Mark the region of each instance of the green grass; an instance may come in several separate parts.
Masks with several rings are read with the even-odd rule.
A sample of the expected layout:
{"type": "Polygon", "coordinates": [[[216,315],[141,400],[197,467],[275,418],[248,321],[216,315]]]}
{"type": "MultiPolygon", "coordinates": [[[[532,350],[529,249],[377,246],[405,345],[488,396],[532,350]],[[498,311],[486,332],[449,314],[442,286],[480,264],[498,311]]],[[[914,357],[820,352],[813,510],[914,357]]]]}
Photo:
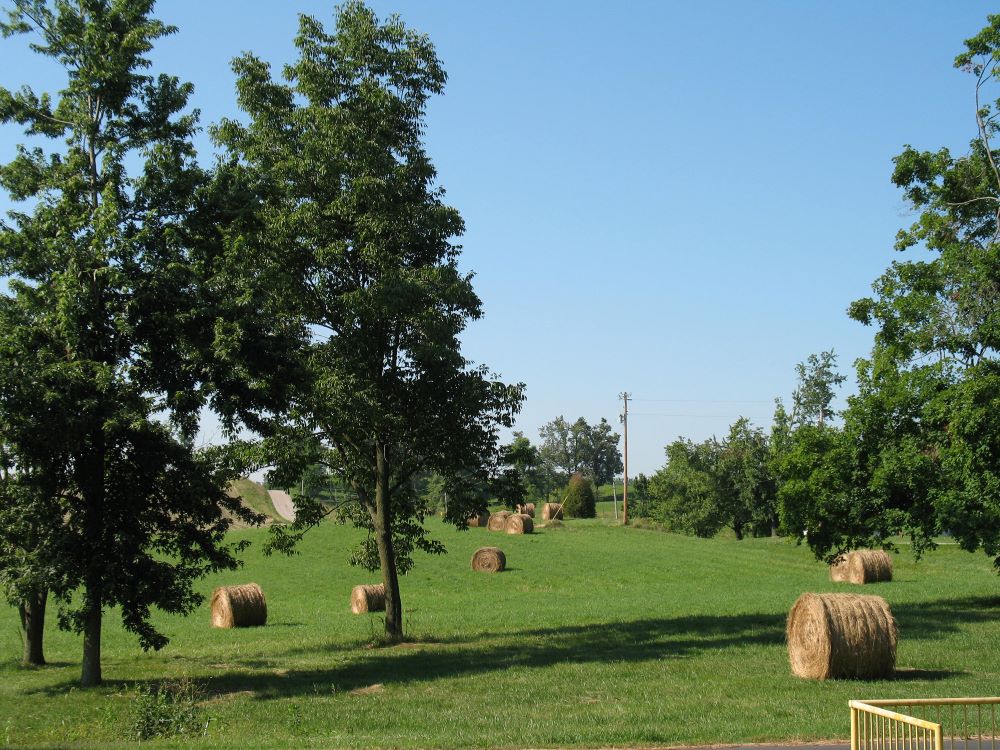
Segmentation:
{"type": "Polygon", "coordinates": [[[262,485],[247,478],[235,480],[229,488],[240,496],[244,504],[254,511],[272,518],[279,517],[268,492],[262,485]]]}
{"type": "MultiPolygon", "coordinates": [[[[394,748],[585,747],[698,744],[847,738],[850,698],[989,695],[1000,685],[1000,584],[987,559],[946,545],[917,564],[908,554],[894,556],[896,580],[864,589],[887,598],[900,624],[899,677],[893,681],[812,683],[791,677],[784,642],[784,617],[801,592],[858,590],[828,581],[827,570],[803,549],[780,539],[706,540],[619,527],[597,518],[518,537],[430,524],[450,554],[421,558],[401,583],[409,642],[395,647],[371,647],[383,627],[378,615],[352,616],[348,606],[350,588],[376,577],[346,566],[347,549],[359,532],[329,523],[310,533],[296,558],[262,558],[253,546],[243,570],[204,581],[199,589],[207,595],[215,585],[258,581],[268,596],[269,620],[264,628],[230,631],[210,629],[207,604],[189,619],[159,615],[157,623],[173,640],[162,652],[143,654],[110,614],[105,622],[104,688],[78,689],[80,638],[49,628],[45,650],[53,666],[32,670],[17,666],[21,646],[14,609],[0,609],[0,741],[13,746],[125,747],[138,696],[165,681],[192,680],[200,691],[199,715],[204,737],[150,741],[153,747],[390,747],[394,748]],[[499,575],[474,574],[468,566],[473,550],[488,543],[503,547],[511,570],[499,575]]],[[[259,540],[264,532],[245,529],[236,536],[259,540]]]]}

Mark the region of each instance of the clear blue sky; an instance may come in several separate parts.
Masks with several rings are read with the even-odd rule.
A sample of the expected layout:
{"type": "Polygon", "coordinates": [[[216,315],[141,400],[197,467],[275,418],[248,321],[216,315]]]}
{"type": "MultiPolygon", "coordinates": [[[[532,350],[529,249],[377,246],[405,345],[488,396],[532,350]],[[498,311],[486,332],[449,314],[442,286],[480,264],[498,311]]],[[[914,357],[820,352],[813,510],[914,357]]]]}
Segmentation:
{"type": "MultiPolygon", "coordinates": [[[[893,260],[893,236],[910,218],[890,181],[891,159],[904,145],[964,151],[975,132],[972,77],[951,68],[953,58],[996,10],[984,2],[639,2],[499,2],[379,0],[370,3],[382,17],[397,11],[408,25],[430,35],[450,76],[446,92],[429,105],[427,147],[451,202],[467,221],[462,265],[474,272],[487,315],[464,336],[465,356],[488,365],[507,380],[527,383],[527,400],[517,426],[536,441],[538,427],[558,415],[617,421],[620,391],[631,391],[630,473],[653,471],[663,464],[663,447],[680,434],[698,440],[724,432],[739,414],[767,427],[776,395],[789,401],[797,361],[834,347],[845,371],[870,349],[872,332],[846,318],[845,310],[893,260]]],[[[279,66],[292,59],[297,12],[315,15],[332,27],[333,3],[323,1],[160,0],[156,15],[180,28],[155,50],[156,69],[192,81],[204,124],[236,114],[230,58],[249,50],[279,66]]],[[[0,41],[0,84],[45,89],[55,82],[17,40],[0,41]]],[[[0,159],[8,161],[19,132],[0,127],[0,159]]]]}

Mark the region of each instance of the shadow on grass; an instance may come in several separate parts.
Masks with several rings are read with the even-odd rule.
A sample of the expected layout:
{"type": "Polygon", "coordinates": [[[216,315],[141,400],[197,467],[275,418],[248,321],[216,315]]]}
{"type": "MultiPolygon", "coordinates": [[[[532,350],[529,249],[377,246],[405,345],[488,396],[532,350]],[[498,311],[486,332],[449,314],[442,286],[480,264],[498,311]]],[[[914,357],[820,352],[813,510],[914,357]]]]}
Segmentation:
{"type": "MultiPolygon", "coordinates": [[[[317,684],[332,686],[338,692],[357,690],[375,684],[409,684],[463,676],[485,674],[511,668],[543,668],[558,664],[601,662],[623,663],[686,658],[702,652],[749,645],[776,645],[784,642],[784,615],[749,614],[735,616],[699,616],[618,621],[576,626],[529,629],[499,634],[481,634],[473,641],[452,641],[443,648],[424,648],[436,644],[408,643],[365,651],[366,657],[327,669],[292,670],[280,677],[263,674],[224,674],[207,680],[208,693],[216,695],[252,691],[259,700],[315,693],[317,684]],[[497,645],[498,639],[510,645],[497,645]]],[[[294,649],[298,655],[325,652],[321,649],[294,649]]]]}
{"type": "Polygon", "coordinates": [[[1000,598],[994,597],[980,596],[924,602],[891,605],[891,609],[899,627],[901,638],[931,639],[958,632],[962,626],[969,624],[996,622],[1000,617],[1000,598]]]}

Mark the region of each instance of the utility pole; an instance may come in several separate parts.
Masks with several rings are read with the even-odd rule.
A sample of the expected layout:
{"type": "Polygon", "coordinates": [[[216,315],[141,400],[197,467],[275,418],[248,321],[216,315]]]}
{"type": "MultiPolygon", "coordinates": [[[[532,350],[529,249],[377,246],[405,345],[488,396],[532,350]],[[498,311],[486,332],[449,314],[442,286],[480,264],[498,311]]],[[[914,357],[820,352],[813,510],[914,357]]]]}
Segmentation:
{"type": "Polygon", "coordinates": [[[627,493],[628,491],[628,401],[631,395],[627,392],[623,392],[620,397],[623,401],[624,406],[621,421],[623,425],[624,435],[624,465],[623,488],[623,508],[622,521],[623,525],[627,525],[628,521],[627,493]]]}

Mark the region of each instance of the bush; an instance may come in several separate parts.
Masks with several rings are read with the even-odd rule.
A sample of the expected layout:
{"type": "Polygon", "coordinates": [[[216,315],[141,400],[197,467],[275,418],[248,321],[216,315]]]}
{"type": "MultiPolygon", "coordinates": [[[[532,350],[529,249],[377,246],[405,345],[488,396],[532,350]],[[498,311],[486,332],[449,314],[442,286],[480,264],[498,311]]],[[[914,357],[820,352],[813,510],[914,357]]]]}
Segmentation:
{"type": "Polygon", "coordinates": [[[596,518],[596,497],[591,482],[580,474],[576,473],[571,476],[568,484],[566,498],[563,505],[564,513],[568,516],[580,518],[596,518]]]}
{"type": "Polygon", "coordinates": [[[191,736],[205,733],[208,722],[204,720],[198,703],[201,696],[198,686],[191,679],[182,679],[176,682],[167,682],[155,687],[138,685],[131,709],[128,733],[131,739],[141,741],[161,737],[169,737],[181,735],[191,736]]]}

